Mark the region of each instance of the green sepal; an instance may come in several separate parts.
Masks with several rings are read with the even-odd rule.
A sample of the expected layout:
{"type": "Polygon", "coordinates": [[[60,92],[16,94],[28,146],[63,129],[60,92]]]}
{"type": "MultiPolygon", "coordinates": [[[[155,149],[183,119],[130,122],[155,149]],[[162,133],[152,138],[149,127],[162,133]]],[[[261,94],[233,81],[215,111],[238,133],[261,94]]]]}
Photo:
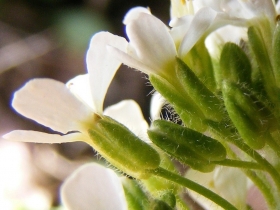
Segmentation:
{"type": "Polygon", "coordinates": [[[133,210],[138,210],[149,209],[151,204],[151,199],[150,201],[149,195],[146,194],[140,185],[136,180],[125,178],[122,183],[123,183],[123,186],[125,194],[128,207],[128,209],[133,210]]]}
{"type": "MultiPolygon", "coordinates": [[[[201,110],[195,103],[186,93],[182,95],[182,90],[174,87],[174,85],[170,84],[168,81],[161,77],[156,75],[151,75],[150,74],[149,79],[154,88],[171,104],[186,126],[199,131],[206,131],[206,126],[202,123],[205,118],[204,114],[201,110]]],[[[178,87],[182,88],[181,86],[178,87]]]]}
{"type": "Polygon", "coordinates": [[[275,77],[269,53],[263,37],[260,30],[254,26],[250,26],[248,30],[248,35],[250,46],[254,55],[260,71],[263,85],[265,89],[267,95],[270,99],[276,106],[280,105],[279,90],[276,85],[275,77]]]}
{"type": "Polygon", "coordinates": [[[209,162],[210,161],[218,161],[226,159],[226,150],[224,146],[218,141],[210,137],[203,134],[182,126],[169,121],[163,120],[155,120],[152,125],[148,132],[151,131],[155,131],[164,134],[172,139],[177,145],[182,146],[180,145],[187,147],[194,152],[199,156],[205,159],[209,162]]]}
{"type": "Polygon", "coordinates": [[[188,165],[192,168],[199,171],[204,172],[208,172],[213,170],[216,164],[211,164],[210,160],[211,161],[217,161],[225,159],[226,155],[226,151],[222,144],[215,140],[209,137],[195,131],[167,121],[161,120],[155,120],[152,125],[148,132],[148,134],[153,143],[172,156],[178,159],[179,161],[188,165]]]}
{"type": "Polygon", "coordinates": [[[226,79],[234,83],[243,83],[250,84],[251,82],[251,66],[250,61],[248,57],[244,51],[237,45],[233,43],[226,43],[223,48],[222,51],[220,59],[220,71],[221,79],[224,80],[226,79]]]}
{"type": "Polygon", "coordinates": [[[260,116],[259,111],[253,101],[246,95],[235,85],[228,81],[224,81],[222,88],[223,96],[228,115],[238,131],[240,135],[247,144],[254,149],[261,149],[265,144],[265,140],[264,135],[266,135],[267,127],[262,124],[262,116],[260,116]]]}
{"type": "Polygon", "coordinates": [[[214,92],[216,89],[216,83],[214,73],[213,63],[207,48],[205,45],[205,39],[200,39],[195,45],[183,59],[186,64],[193,70],[195,74],[200,80],[205,82],[205,86],[210,90],[214,92]]]}
{"type": "Polygon", "coordinates": [[[192,151],[188,148],[183,146],[179,146],[175,143],[172,141],[174,140],[167,137],[163,134],[153,131],[148,131],[149,136],[150,138],[153,142],[155,144],[159,147],[164,151],[169,154],[174,158],[178,159],[181,162],[187,165],[196,170],[203,172],[208,172],[212,171],[215,167],[215,165],[208,162],[197,155],[192,151]]]}
{"type": "Polygon", "coordinates": [[[205,86],[195,74],[181,59],[177,58],[176,59],[176,71],[177,77],[185,91],[193,100],[196,104],[202,111],[206,117],[212,120],[217,121],[221,121],[223,116],[222,105],[221,101],[205,86]]]}
{"type": "Polygon", "coordinates": [[[151,169],[155,169],[159,166],[160,162],[160,158],[158,152],[149,145],[140,139],[126,127],[109,117],[103,115],[103,118],[98,121],[93,129],[89,129],[89,134],[96,150],[108,161],[113,165],[121,170],[126,173],[136,178],[147,178],[151,175],[145,171],[151,169]]]}

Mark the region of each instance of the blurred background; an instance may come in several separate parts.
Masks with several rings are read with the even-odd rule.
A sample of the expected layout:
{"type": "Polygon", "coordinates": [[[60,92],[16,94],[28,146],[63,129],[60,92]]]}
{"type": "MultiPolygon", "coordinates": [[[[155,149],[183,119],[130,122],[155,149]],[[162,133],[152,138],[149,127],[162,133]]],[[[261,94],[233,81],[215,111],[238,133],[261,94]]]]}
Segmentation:
{"type": "MultiPolygon", "coordinates": [[[[91,35],[99,31],[109,31],[115,34],[126,37],[122,20],[125,14],[131,7],[138,6],[150,7],[152,13],[168,25],[170,0],[0,0],[0,136],[12,130],[19,129],[53,132],[47,128],[41,126],[32,121],[21,116],[14,111],[10,105],[14,92],[32,78],[51,78],[65,82],[77,75],[86,73],[85,62],[85,55],[91,35]]],[[[59,189],[62,181],[74,170],[83,163],[91,161],[95,158],[95,152],[84,143],[70,143],[57,145],[29,144],[14,142],[10,142],[0,139],[0,209],[7,210],[19,209],[24,210],[37,210],[58,209],[60,204],[59,189]]],[[[148,86],[143,74],[122,66],[114,78],[105,101],[105,107],[124,99],[135,99],[142,107],[145,118],[149,120],[149,104],[151,87],[148,86]]]]}

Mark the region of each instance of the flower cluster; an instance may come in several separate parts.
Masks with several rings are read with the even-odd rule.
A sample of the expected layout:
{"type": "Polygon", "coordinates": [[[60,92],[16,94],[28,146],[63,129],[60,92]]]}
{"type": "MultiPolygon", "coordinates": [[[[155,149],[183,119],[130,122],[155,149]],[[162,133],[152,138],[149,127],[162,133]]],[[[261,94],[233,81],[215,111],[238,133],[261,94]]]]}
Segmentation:
{"type": "Polygon", "coordinates": [[[5,139],[25,142],[52,143],[83,141],[91,146],[115,168],[123,173],[117,173],[96,163],[90,163],[77,170],[62,186],[61,193],[63,204],[70,209],[189,209],[191,204],[184,198],[186,194],[207,209],[246,209],[255,205],[249,200],[251,189],[258,187],[265,202],[262,208],[280,209],[280,181],[280,96],[280,24],[278,15],[280,4],[271,0],[171,0],[171,20],[168,26],[152,14],[148,8],[138,7],[131,9],[123,19],[128,39],[114,35],[108,32],[99,32],[92,37],[86,59],[88,73],[74,78],[66,84],[50,79],[33,79],[15,93],[12,105],[14,109],[23,115],[62,134],[47,134],[42,132],[17,130],[4,135],[5,139]],[[155,91],[152,101],[151,110],[152,121],[150,125],[143,118],[140,107],[133,100],[125,100],[103,110],[103,102],[109,86],[116,72],[122,63],[146,74],[155,91]],[[176,115],[176,121],[162,116],[161,111],[164,106],[168,106],[169,110],[176,115]]]}

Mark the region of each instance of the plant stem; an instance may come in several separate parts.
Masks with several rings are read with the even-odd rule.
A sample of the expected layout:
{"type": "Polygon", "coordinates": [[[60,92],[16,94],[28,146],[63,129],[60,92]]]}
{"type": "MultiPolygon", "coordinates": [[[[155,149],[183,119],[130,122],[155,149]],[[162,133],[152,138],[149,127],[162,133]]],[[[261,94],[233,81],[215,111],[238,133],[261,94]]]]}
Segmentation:
{"type": "Polygon", "coordinates": [[[231,144],[232,143],[242,150],[244,152],[254,159],[270,174],[274,181],[276,185],[278,193],[280,192],[280,176],[276,169],[263,157],[257,152],[251,148],[246,144],[243,142],[239,140],[231,140],[231,144]]]}
{"type": "Polygon", "coordinates": [[[266,140],[267,143],[271,149],[275,152],[279,159],[280,157],[280,146],[273,138],[269,133],[268,136],[266,140]]]}
{"type": "MultiPolygon", "coordinates": [[[[222,127],[216,125],[210,122],[209,123],[208,125],[213,129],[211,129],[212,135],[216,136],[219,139],[227,145],[227,143],[232,143],[242,150],[242,151],[250,156],[257,161],[260,166],[267,172],[271,175],[271,170],[274,175],[273,176],[273,180],[278,183],[279,183],[279,175],[278,173],[272,165],[255,151],[255,150],[252,149],[247,145],[240,141],[235,140],[236,137],[236,139],[239,137],[235,136],[235,138],[230,134],[228,130],[222,127]],[[266,163],[268,164],[266,167],[266,163]]],[[[258,173],[255,172],[251,170],[242,170],[254,183],[259,189],[262,193],[266,200],[268,205],[269,205],[270,209],[274,209],[277,205],[277,196],[279,193],[279,184],[277,185],[277,195],[276,194],[275,196],[272,190],[272,189],[268,187],[271,183],[268,183],[267,179],[261,178],[259,177],[258,173]]],[[[234,153],[229,148],[228,152],[228,156],[229,155],[233,158],[238,159],[238,158],[235,153],[234,153]]]]}
{"type": "Polygon", "coordinates": [[[262,168],[264,167],[262,167],[257,163],[249,161],[245,161],[229,159],[224,159],[226,160],[218,161],[211,161],[211,163],[214,163],[218,165],[233,167],[249,169],[265,170],[262,168]]]}
{"type": "Polygon", "coordinates": [[[257,175],[254,171],[248,170],[243,170],[244,173],[249,177],[262,193],[266,201],[269,208],[270,209],[275,209],[277,205],[276,202],[275,197],[271,191],[271,188],[269,188],[269,184],[264,183],[264,180],[263,180],[258,176],[257,175]]]}
{"type": "Polygon", "coordinates": [[[235,207],[226,200],[220,196],[208,189],[188,179],[171,172],[159,167],[160,168],[158,168],[154,170],[149,170],[149,172],[157,176],[161,177],[179,184],[202,195],[215,203],[225,209],[230,210],[237,210],[237,208],[235,207]]]}

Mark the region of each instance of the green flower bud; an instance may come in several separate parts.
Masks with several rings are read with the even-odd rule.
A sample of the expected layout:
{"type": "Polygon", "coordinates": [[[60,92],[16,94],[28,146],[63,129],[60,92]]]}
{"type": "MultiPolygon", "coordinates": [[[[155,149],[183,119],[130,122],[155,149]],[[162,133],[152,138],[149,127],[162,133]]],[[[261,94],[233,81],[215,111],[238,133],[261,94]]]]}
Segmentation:
{"type": "Polygon", "coordinates": [[[274,106],[279,106],[280,104],[279,92],[279,88],[277,88],[275,79],[275,75],[273,71],[271,60],[266,44],[260,30],[258,30],[258,28],[251,26],[248,30],[248,35],[250,46],[252,50],[259,68],[261,74],[262,82],[264,86],[266,92],[271,101],[276,105],[274,106]]]}
{"type": "Polygon", "coordinates": [[[121,124],[111,118],[103,116],[103,119],[100,119],[96,124],[94,128],[89,130],[89,134],[96,150],[108,161],[116,167],[128,174],[136,178],[140,179],[149,177],[149,173],[146,172],[146,170],[155,169],[159,166],[160,162],[160,158],[158,153],[149,145],[140,139],[127,128],[121,124]]]}
{"type": "Polygon", "coordinates": [[[128,205],[128,209],[134,210],[138,210],[149,209],[151,204],[151,202],[148,195],[144,192],[138,182],[135,180],[125,178],[124,180],[123,178],[123,186],[126,198],[126,200],[128,205]]]}
{"type": "Polygon", "coordinates": [[[151,210],[173,210],[173,208],[168,205],[168,204],[161,200],[156,200],[153,202],[153,206],[152,204],[151,210]]]}
{"type": "Polygon", "coordinates": [[[203,124],[203,120],[206,118],[201,110],[189,96],[180,89],[176,88],[166,80],[159,76],[155,75],[150,75],[149,79],[154,88],[171,104],[186,126],[190,127],[191,128],[202,132],[206,130],[206,126],[203,124]]]}
{"type": "Polygon", "coordinates": [[[220,59],[220,71],[221,79],[224,80],[226,79],[234,83],[243,83],[250,84],[251,82],[251,66],[249,58],[247,56],[243,50],[237,45],[233,43],[226,43],[223,48],[222,51],[220,59]]]}
{"type": "Polygon", "coordinates": [[[176,198],[174,194],[175,193],[173,193],[169,190],[167,190],[163,192],[162,193],[160,196],[160,200],[164,201],[166,203],[171,207],[174,208],[176,205],[176,198]]]}
{"type": "Polygon", "coordinates": [[[230,82],[224,80],[222,88],[225,105],[230,118],[237,129],[240,135],[248,145],[255,149],[261,149],[265,144],[265,140],[264,135],[266,135],[267,128],[262,121],[262,116],[261,116],[258,108],[255,103],[251,100],[249,96],[244,94],[238,87],[239,86],[234,85],[230,82]]]}
{"type": "Polygon", "coordinates": [[[176,71],[177,77],[179,80],[182,86],[189,96],[193,99],[196,104],[202,111],[206,117],[212,120],[217,121],[221,121],[223,116],[222,105],[220,100],[203,84],[193,72],[183,61],[178,58],[176,60],[176,71]]]}
{"type": "Polygon", "coordinates": [[[148,134],[151,140],[159,147],[182,162],[187,164],[191,167],[195,169],[203,172],[207,172],[213,170],[215,166],[211,161],[218,161],[226,159],[226,151],[222,144],[215,140],[211,138],[200,133],[182,126],[175,124],[171,122],[161,120],[157,120],[153,122],[148,134]]]}

